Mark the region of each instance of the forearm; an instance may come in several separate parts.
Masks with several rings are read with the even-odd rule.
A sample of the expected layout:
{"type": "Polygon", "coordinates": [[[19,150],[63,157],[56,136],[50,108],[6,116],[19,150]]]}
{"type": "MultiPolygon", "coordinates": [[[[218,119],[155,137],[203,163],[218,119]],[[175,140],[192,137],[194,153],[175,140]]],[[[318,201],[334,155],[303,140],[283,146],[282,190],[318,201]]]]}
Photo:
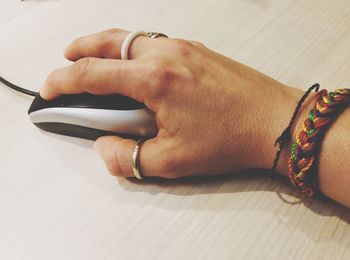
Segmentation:
{"type": "MultiPolygon", "coordinates": [[[[319,160],[316,174],[318,174],[319,186],[321,192],[328,197],[350,208],[350,166],[348,160],[350,156],[350,108],[344,110],[327,131],[322,141],[319,156],[319,160]]],[[[275,129],[271,129],[271,135],[268,135],[272,146],[277,137],[278,137],[287,125],[297,103],[304,92],[293,88],[289,88],[286,92],[290,92],[289,98],[280,103],[281,110],[276,111],[276,119],[275,129]],[[290,110],[287,113],[288,106],[290,110]]],[[[295,136],[301,127],[302,122],[307,118],[307,114],[311,110],[315,103],[314,92],[308,98],[302,108],[295,124],[292,129],[292,140],[286,144],[281,155],[277,170],[281,174],[288,176],[288,166],[287,162],[290,153],[289,149],[295,140],[295,136]]],[[[276,149],[273,154],[269,154],[271,165],[276,149]]]]}

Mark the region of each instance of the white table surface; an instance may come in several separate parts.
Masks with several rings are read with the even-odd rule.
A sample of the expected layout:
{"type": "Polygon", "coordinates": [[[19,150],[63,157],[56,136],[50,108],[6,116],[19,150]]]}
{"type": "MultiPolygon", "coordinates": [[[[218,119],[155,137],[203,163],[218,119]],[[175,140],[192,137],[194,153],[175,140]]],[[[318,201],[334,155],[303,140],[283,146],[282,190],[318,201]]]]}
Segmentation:
{"type": "MultiPolygon", "coordinates": [[[[350,211],[333,202],[305,198],[293,190],[287,182],[279,181],[270,182],[266,177],[251,173],[244,173],[229,177],[143,183],[111,177],[92,149],[92,142],[41,132],[31,124],[26,113],[32,99],[0,86],[0,259],[183,259],[350,259],[350,211]],[[296,203],[292,205],[282,201],[278,195],[278,191],[285,198],[296,203]]],[[[13,82],[38,91],[51,69],[69,64],[62,57],[62,50],[75,37],[113,27],[165,32],[170,36],[202,41],[210,48],[253,67],[287,84],[304,88],[315,82],[332,89],[350,84],[350,0],[191,0],[148,0],[74,0],[30,1],[0,0],[0,74],[13,82]]]]}

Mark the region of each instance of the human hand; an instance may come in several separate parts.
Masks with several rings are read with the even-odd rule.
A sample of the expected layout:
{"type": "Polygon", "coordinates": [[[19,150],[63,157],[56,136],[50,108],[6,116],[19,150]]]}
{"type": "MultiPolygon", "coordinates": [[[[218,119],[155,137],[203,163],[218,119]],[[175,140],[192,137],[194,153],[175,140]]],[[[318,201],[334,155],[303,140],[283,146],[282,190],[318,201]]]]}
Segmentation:
{"type": "MultiPolygon", "coordinates": [[[[270,168],[274,153],[273,145],[275,139],[287,124],[289,116],[285,117],[283,113],[291,114],[295,101],[301,96],[299,91],[289,88],[259,72],[210,50],[199,43],[178,39],[138,37],[133,41],[129,51],[129,60],[120,60],[120,51],[122,43],[128,32],[123,30],[113,29],[76,39],[65,51],[66,58],[75,62],[70,66],[56,70],[50,74],[40,93],[43,98],[49,100],[64,94],[75,94],[85,92],[99,95],[116,93],[128,96],[143,103],[154,112],[159,130],[158,135],[154,138],[147,140],[142,146],[140,157],[141,172],[145,176],[158,176],[166,178],[174,178],[193,175],[207,175],[231,173],[249,168],[270,168]]],[[[131,162],[135,141],[114,136],[106,136],[98,139],[95,146],[112,174],[118,176],[133,177],[133,172],[131,162]]]]}

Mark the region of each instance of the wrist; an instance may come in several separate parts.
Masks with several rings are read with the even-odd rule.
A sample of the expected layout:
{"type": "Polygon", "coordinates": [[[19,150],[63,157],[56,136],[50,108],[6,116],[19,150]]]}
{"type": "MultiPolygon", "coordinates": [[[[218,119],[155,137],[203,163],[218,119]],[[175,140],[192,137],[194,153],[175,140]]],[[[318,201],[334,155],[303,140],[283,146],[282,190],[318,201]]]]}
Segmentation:
{"type": "MultiPolygon", "coordinates": [[[[262,117],[266,121],[263,125],[263,132],[261,154],[260,168],[267,169],[271,169],[275,157],[277,152],[277,147],[274,146],[276,140],[288,125],[291,119],[298,102],[304,93],[302,90],[290,87],[283,86],[275,90],[275,93],[273,99],[270,103],[269,108],[270,114],[262,117]]],[[[290,148],[295,139],[295,136],[303,121],[307,116],[308,111],[314,106],[314,92],[312,92],[302,105],[294,123],[291,129],[291,139],[285,143],[276,169],[277,172],[284,175],[288,176],[288,159],[290,151],[290,148]]]]}

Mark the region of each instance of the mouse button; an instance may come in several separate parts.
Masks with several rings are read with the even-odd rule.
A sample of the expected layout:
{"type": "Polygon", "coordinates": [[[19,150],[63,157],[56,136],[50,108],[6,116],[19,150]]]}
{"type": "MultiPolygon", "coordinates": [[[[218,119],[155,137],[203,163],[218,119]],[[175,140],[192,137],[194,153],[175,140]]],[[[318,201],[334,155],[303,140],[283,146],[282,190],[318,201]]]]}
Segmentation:
{"type": "Polygon", "coordinates": [[[46,108],[52,107],[56,105],[55,103],[57,102],[53,101],[48,101],[42,98],[39,93],[38,93],[34,99],[28,111],[28,115],[29,114],[36,111],[46,108]]]}
{"type": "Polygon", "coordinates": [[[47,108],[56,107],[84,108],[100,109],[113,110],[133,110],[146,108],[144,104],[132,99],[128,97],[117,94],[107,95],[95,95],[87,93],[83,93],[81,94],[63,95],[53,100],[48,101],[44,99],[38,94],[33,101],[29,109],[28,114],[29,114],[35,111],[47,108]]]}
{"type": "Polygon", "coordinates": [[[100,100],[102,98],[99,96],[86,93],[82,93],[82,94],[63,95],[54,100],[55,102],[54,106],[59,107],[80,108],[100,108],[100,107],[104,102],[100,100]]]}
{"type": "Polygon", "coordinates": [[[87,93],[71,95],[62,96],[60,102],[64,106],[68,107],[85,108],[91,108],[111,110],[132,110],[145,108],[145,105],[128,97],[117,94],[105,95],[94,95],[87,93]]]}
{"type": "Polygon", "coordinates": [[[145,108],[145,106],[144,104],[133,99],[125,96],[121,95],[114,94],[107,97],[108,98],[104,100],[105,104],[108,108],[108,109],[121,110],[133,110],[145,108]]]}

